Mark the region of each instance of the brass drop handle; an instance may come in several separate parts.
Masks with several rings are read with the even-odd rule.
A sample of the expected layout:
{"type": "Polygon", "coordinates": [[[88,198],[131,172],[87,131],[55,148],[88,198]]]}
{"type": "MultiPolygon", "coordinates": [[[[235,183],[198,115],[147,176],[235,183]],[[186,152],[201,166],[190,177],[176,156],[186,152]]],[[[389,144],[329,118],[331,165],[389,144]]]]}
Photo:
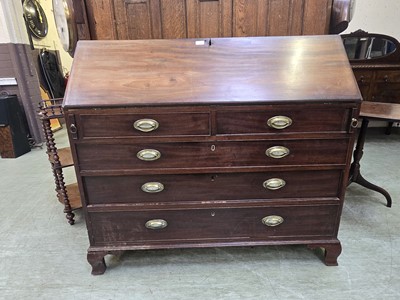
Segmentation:
{"type": "Polygon", "coordinates": [[[358,124],[358,119],[354,118],[352,118],[351,123],[351,127],[353,128],[357,128],[358,124]]]}
{"type": "Polygon", "coordinates": [[[168,225],[167,221],[162,219],[151,219],[153,220],[149,220],[145,223],[145,227],[149,229],[156,230],[162,229],[167,227],[168,225]]]}
{"type": "Polygon", "coordinates": [[[72,134],[76,134],[77,132],[77,128],[75,124],[71,124],[70,127],[70,131],[72,134]]]}
{"type": "Polygon", "coordinates": [[[143,149],[137,153],[137,157],[141,160],[146,161],[154,161],[160,158],[161,157],[161,153],[157,150],[153,149],[143,149]]]}
{"type": "Polygon", "coordinates": [[[267,216],[262,219],[262,223],[265,225],[269,227],[272,227],[277,226],[283,223],[284,221],[283,217],[276,215],[269,215],[271,216],[267,216]]]}
{"type": "Polygon", "coordinates": [[[275,116],[268,119],[267,124],[270,127],[276,129],[283,129],[288,127],[291,126],[292,122],[292,119],[286,116],[275,116]]]}
{"type": "Polygon", "coordinates": [[[279,159],[289,155],[290,152],[289,149],[283,146],[274,146],[269,148],[268,148],[265,153],[268,157],[279,159]]]}
{"type": "Polygon", "coordinates": [[[152,119],[141,119],[136,121],[135,120],[133,127],[137,130],[143,132],[150,132],[155,130],[159,127],[159,123],[156,120],[152,119]]]}
{"type": "Polygon", "coordinates": [[[148,182],[144,184],[143,184],[141,188],[142,190],[143,191],[147,193],[158,193],[164,190],[164,186],[162,183],[158,182],[148,182]]]}
{"type": "Polygon", "coordinates": [[[286,183],[283,179],[279,178],[271,178],[263,182],[263,186],[265,189],[272,190],[277,190],[283,188],[286,184],[286,183]]]}
{"type": "Polygon", "coordinates": [[[364,76],[360,76],[359,81],[362,85],[363,84],[365,83],[365,77],[364,76]]]}

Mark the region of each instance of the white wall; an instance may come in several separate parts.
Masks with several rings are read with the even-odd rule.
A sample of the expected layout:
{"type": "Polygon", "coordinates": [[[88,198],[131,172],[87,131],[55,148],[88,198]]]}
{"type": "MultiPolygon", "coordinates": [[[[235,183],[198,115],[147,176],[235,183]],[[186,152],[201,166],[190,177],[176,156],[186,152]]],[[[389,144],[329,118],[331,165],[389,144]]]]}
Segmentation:
{"type": "Polygon", "coordinates": [[[8,43],[10,42],[10,38],[6,21],[4,17],[4,10],[2,6],[2,2],[0,2],[0,43],[8,43]]]}
{"type": "Polygon", "coordinates": [[[4,0],[0,0],[0,43],[14,43],[29,44],[28,36],[24,22],[22,14],[22,5],[19,1],[4,0]]]}
{"type": "Polygon", "coordinates": [[[356,0],[356,5],[354,17],[345,33],[349,33],[361,29],[370,33],[377,33],[392,36],[400,41],[400,0],[356,0]]]}

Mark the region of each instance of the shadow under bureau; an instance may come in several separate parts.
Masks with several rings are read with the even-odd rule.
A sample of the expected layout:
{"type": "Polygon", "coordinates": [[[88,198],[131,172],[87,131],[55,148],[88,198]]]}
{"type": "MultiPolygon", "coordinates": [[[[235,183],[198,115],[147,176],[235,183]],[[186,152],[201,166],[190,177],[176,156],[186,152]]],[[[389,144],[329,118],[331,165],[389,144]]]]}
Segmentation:
{"type": "Polygon", "coordinates": [[[174,248],[300,244],[325,248],[325,264],[335,266],[342,247],[337,237],[361,97],[340,38],[336,36],[303,36],[299,37],[271,37],[130,41],[91,41],[79,42],[64,102],[66,119],[89,236],[88,260],[92,267],[92,274],[103,274],[106,268],[104,256],[126,250],[174,248]]]}

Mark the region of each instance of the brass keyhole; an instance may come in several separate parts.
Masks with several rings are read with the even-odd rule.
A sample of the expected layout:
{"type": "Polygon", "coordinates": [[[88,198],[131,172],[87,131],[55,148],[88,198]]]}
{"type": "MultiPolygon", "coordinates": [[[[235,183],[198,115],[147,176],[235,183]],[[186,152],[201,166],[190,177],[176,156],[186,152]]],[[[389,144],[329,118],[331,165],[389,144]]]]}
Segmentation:
{"type": "Polygon", "coordinates": [[[211,145],[211,151],[215,151],[216,150],[216,146],[215,145],[211,145]]]}

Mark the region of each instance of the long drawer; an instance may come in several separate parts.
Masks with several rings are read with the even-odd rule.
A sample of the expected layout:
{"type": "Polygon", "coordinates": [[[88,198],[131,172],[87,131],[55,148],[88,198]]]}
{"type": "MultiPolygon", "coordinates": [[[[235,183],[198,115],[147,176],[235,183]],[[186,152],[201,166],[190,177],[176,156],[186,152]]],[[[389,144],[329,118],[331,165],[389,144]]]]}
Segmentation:
{"type": "Polygon", "coordinates": [[[176,243],[195,242],[204,243],[218,240],[219,242],[237,240],[235,241],[271,240],[297,237],[295,239],[329,237],[333,236],[336,226],[336,221],[339,211],[339,205],[320,205],[318,206],[293,206],[230,208],[182,210],[162,210],[127,212],[105,212],[91,213],[89,223],[96,225],[90,227],[92,235],[92,246],[110,245],[114,246],[119,245],[140,244],[146,241],[146,244],[168,243],[170,245],[176,243]]]}
{"type": "Polygon", "coordinates": [[[310,165],[323,164],[345,164],[348,139],[333,139],[331,140],[299,140],[253,141],[202,143],[176,143],[122,144],[115,143],[111,144],[95,144],[87,143],[81,144],[76,147],[79,160],[79,169],[84,170],[114,170],[172,168],[195,168],[218,167],[266,166],[310,165]],[[137,157],[143,155],[142,159],[137,157]]]}
{"type": "Polygon", "coordinates": [[[303,198],[323,197],[330,198],[338,198],[340,187],[342,170],[315,170],[313,171],[299,171],[256,173],[230,173],[208,174],[168,175],[163,174],[140,176],[92,176],[84,177],[86,200],[88,205],[122,203],[158,203],[184,201],[203,201],[252,199],[303,198]]]}

